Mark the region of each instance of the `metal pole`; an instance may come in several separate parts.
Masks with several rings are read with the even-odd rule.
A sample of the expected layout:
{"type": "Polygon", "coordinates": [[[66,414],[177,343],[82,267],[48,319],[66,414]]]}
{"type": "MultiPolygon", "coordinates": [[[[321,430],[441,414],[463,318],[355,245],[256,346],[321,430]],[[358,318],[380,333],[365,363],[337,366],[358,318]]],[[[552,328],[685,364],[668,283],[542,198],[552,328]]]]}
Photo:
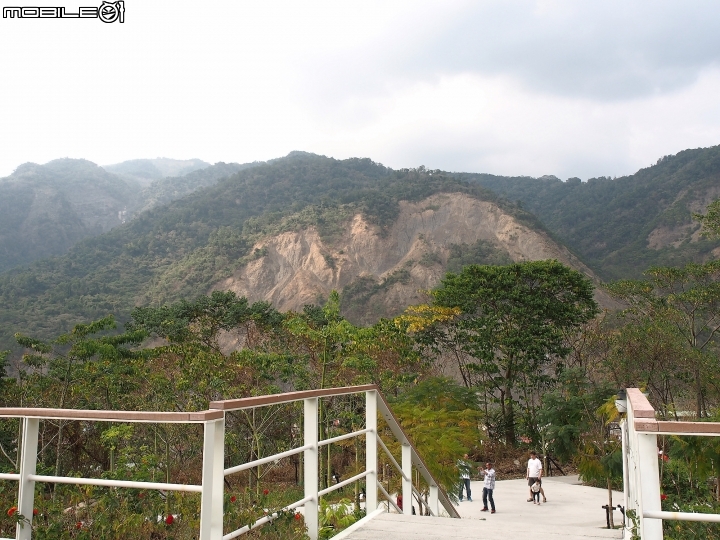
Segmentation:
{"type": "Polygon", "coordinates": [[[402,443],[402,470],[403,474],[402,485],[403,507],[403,514],[408,515],[412,514],[413,493],[412,488],[412,447],[406,443],[402,443]]]}
{"type": "Polygon", "coordinates": [[[19,482],[18,513],[22,515],[26,521],[18,523],[16,531],[16,540],[31,540],[31,525],[33,517],[35,481],[29,477],[36,474],[36,470],[39,424],[39,418],[24,417],[23,422],[24,426],[22,440],[21,457],[19,471],[20,477],[19,482]]]}
{"type": "Polygon", "coordinates": [[[368,473],[365,480],[366,484],[366,515],[376,510],[378,498],[377,479],[377,394],[376,391],[368,391],[366,394],[366,429],[371,430],[366,433],[366,470],[368,473]]]}
{"type": "Polygon", "coordinates": [[[221,540],[223,536],[223,503],[224,481],[224,418],[204,422],[204,438],[202,476],[201,506],[200,523],[200,540],[221,540]]]}
{"type": "Polygon", "coordinates": [[[318,496],[318,456],[318,398],[309,398],[304,400],[304,445],[311,447],[304,451],[304,498],[311,498],[304,504],[304,516],[309,538],[313,540],[317,540],[319,532],[318,507],[319,503],[318,496]]]}

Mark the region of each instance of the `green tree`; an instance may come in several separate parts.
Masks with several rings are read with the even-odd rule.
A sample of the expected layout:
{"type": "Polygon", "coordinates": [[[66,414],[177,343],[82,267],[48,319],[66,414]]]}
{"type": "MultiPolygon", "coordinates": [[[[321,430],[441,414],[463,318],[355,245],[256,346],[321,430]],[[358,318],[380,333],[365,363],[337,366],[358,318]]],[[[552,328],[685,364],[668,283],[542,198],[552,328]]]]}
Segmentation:
{"type": "Polygon", "coordinates": [[[598,314],[598,307],[593,297],[593,286],[586,277],[554,260],[517,263],[502,267],[473,265],[465,267],[460,274],[449,273],[431,294],[436,305],[459,308],[462,313],[450,323],[459,339],[463,350],[474,359],[472,369],[482,372],[489,389],[499,402],[505,439],[507,444],[516,444],[516,407],[521,396],[526,396],[528,389],[537,388],[548,376],[546,369],[552,359],[565,356],[570,350],[564,337],[570,329],[577,328],[598,314]]]}
{"type": "MultiPolygon", "coordinates": [[[[392,408],[404,430],[417,449],[435,478],[453,500],[457,497],[460,483],[460,473],[458,469],[458,459],[466,453],[472,453],[473,449],[479,444],[481,436],[478,427],[480,416],[478,397],[473,390],[461,386],[451,379],[431,377],[410,388],[393,401],[392,408]]],[[[392,441],[389,446],[398,455],[399,443],[389,436],[382,439],[392,441]]],[[[428,486],[417,486],[420,492],[428,486]]]]}
{"type": "MultiPolygon", "coordinates": [[[[76,325],[71,332],[63,334],[50,342],[16,334],[16,341],[31,352],[22,356],[27,369],[20,372],[22,404],[26,406],[40,406],[62,408],[84,407],[93,408],[100,406],[109,409],[123,408],[126,398],[139,381],[138,373],[131,362],[141,355],[133,350],[147,335],[141,329],[120,334],[108,335],[117,325],[111,315],[90,323],[76,325]]],[[[57,423],[55,466],[55,475],[60,475],[62,463],[62,447],[66,422],[61,420],[57,423]]]]}
{"type": "Polygon", "coordinates": [[[707,237],[714,238],[720,237],[720,197],[709,204],[706,209],[706,214],[693,214],[694,218],[701,222],[703,229],[702,234],[707,237]]]}
{"type": "Polygon", "coordinates": [[[592,431],[597,422],[596,411],[614,392],[612,388],[607,382],[596,386],[590,382],[579,368],[573,368],[563,371],[558,378],[557,387],[543,396],[542,406],[538,412],[538,420],[543,437],[547,444],[547,450],[561,460],[567,462],[575,458],[580,448],[583,436],[588,432],[592,431]]]}
{"type": "MultiPolygon", "coordinates": [[[[622,480],[623,470],[623,464],[622,447],[620,438],[610,433],[610,425],[620,417],[615,405],[615,396],[611,395],[595,412],[595,416],[589,418],[591,426],[584,434],[578,460],[578,469],[583,480],[605,484],[608,492],[608,506],[613,507],[613,484],[622,480]]],[[[610,528],[614,528],[612,511],[609,515],[610,528]]]]}
{"type": "Polygon", "coordinates": [[[630,304],[626,312],[637,318],[644,317],[670,324],[686,344],[686,362],[691,366],[695,397],[697,418],[702,418],[707,413],[706,393],[717,368],[717,362],[709,353],[720,329],[720,261],[712,261],[702,264],[691,263],[681,268],[665,267],[653,267],[645,272],[646,280],[623,280],[608,286],[610,293],[630,304]]]}

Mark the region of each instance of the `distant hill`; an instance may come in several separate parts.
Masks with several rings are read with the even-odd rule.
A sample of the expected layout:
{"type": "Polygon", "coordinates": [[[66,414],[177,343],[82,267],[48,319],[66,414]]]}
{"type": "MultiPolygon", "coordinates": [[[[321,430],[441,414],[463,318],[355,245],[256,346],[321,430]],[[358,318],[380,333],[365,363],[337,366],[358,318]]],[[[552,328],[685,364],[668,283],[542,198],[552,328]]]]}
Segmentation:
{"type": "Polygon", "coordinates": [[[614,179],[608,177],[594,178],[584,182],[576,178],[563,182],[554,177],[531,178],[525,177],[504,177],[481,174],[457,174],[458,179],[475,182],[512,201],[519,201],[524,208],[536,215],[553,234],[571,248],[605,280],[636,276],[652,265],[680,265],[690,261],[700,261],[720,256],[720,242],[702,239],[699,234],[699,224],[691,218],[692,211],[702,213],[711,201],[720,196],[720,145],[710,148],[686,150],[672,156],[665,156],[654,165],[643,169],[632,175],[614,179]]]}
{"type": "Polygon", "coordinates": [[[155,180],[167,177],[180,177],[195,171],[209,167],[211,164],[199,159],[181,160],[166,158],[157,158],[153,159],[138,159],[126,161],[116,164],[102,166],[105,170],[125,177],[129,177],[138,181],[141,185],[146,185],[155,180]]]}
{"type": "Polygon", "coordinates": [[[182,176],[176,176],[166,177],[154,180],[142,191],[140,204],[133,209],[133,214],[179,199],[199,189],[214,185],[219,180],[229,176],[241,170],[256,166],[261,163],[252,163],[242,164],[220,162],[211,166],[190,172],[182,176]]]}
{"type": "Polygon", "coordinates": [[[122,223],[124,219],[123,211],[132,206],[139,204],[141,187],[137,182],[121,178],[86,160],[60,159],[42,165],[27,163],[18,167],[13,174],[0,180],[0,272],[39,259],[65,253],[72,245],[85,238],[103,233],[122,223]]]}
{"type": "MultiPolygon", "coordinates": [[[[389,302],[385,292],[395,294],[391,311],[401,309],[411,299],[398,291],[416,290],[429,283],[427,275],[439,276],[447,264],[506,261],[531,256],[531,250],[573,260],[559,245],[551,249],[520,245],[541,237],[546,245],[554,245],[533,215],[504,202],[481,186],[467,184],[436,171],[414,170],[393,171],[368,159],[338,160],[296,152],[286,158],[248,168],[188,196],[143,212],[131,221],[104,234],[78,243],[61,257],[39,261],[0,275],[0,350],[12,345],[12,334],[18,331],[50,336],[76,323],[113,313],[123,320],[136,305],[155,305],[183,298],[192,298],[223,286],[223,281],[237,277],[229,289],[241,283],[243,269],[267,256],[274,247],[272,239],[291,232],[321,239],[311,250],[324,261],[313,280],[317,282],[326,271],[343,272],[341,279],[301,290],[291,308],[325,293],[328,286],[349,287],[344,294],[346,306],[359,321],[374,314],[372,304],[383,314],[389,302]],[[507,237],[503,244],[490,224],[480,231],[478,217],[469,216],[467,232],[455,235],[431,227],[433,220],[446,230],[458,216],[433,196],[442,193],[462,195],[470,199],[457,203],[469,213],[484,207],[507,237]],[[344,239],[359,218],[368,232],[368,257],[386,257],[371,273],[364,265],[345,266],[340,251],[354,252],[363,257],[363,247],[343,246],[344,239]],[[398,220],[404,212],[428,223],[398,232],[398,220]],[[472,200],[485,204],[476,207],[472,200]]],[[[272,272],[273,266],[261,266],[261,272],[272,272]]],[[[290,251],[280,257],[301,257],[290,251]]]]}

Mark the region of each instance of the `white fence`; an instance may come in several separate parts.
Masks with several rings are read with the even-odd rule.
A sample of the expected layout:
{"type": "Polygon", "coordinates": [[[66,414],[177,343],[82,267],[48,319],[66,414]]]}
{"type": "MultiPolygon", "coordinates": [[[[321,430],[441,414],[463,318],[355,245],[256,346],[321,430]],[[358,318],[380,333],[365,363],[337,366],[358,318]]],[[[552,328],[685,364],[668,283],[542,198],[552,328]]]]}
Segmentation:
{"type": "MultiPolygon", "coordinates": [[[[20,418],[23,425],[19,474],[0,474],[0,480],[18,481],[18,512],[28,520],[23,526],[17,525],[16,540],[31,540],[35,486],[37,482],[103,486],[108,487],[193,492],[201,493],[199,540],[232,540],[251,530],[248,526],[225,533],[223,527],[224,477],[283,458],[302,453],[304,457],[304,497],[287,506],[285,511],[304,506],[305,522],[311,539],[317,539],[319,526],[318,511],[320,497],[363,478],[366,484],[366,511],[369,515],[378,509],[378,491],[388,500],[388,504],[399,510],[377,478],[378,446],[383,450],[402,477],[403,510],[405,514],[411,514],[413,493],[431,515],[439,516],[441,505],[447,516],[458,518],[457,512],[445,493],[441,490],[422,459],[402,429],[375,385],[307,391],[212,402],[208,410],[194,413],[166,412],[90,411],[63,409],[0,408],[0,418],[20,418]],[[40,420],[70,420],[161,423],[203,423],[204,431],[201,484],[195,485],[36,475],[39,424],[40,420]],[[304,439],[302,446],[253,461],[225,468],[225,416],[227,412],[299,401],[303,402],[304,439]],[[320,447],[347,439],[364,436],[366,445],[365,471],[323,490],[319,489],[318,457],[320,447]],[[319,441],[318,419],[319,400],[325,397],[365,393],[365,429],[319,441]],[[391,431],[402,446],[401,464],[396,460],[380,438],[377,427],[378,413],[382,415],[391,431]],[[429,496],[425,502],[411,484],[413,466],[429,485],[429,496]]],[[[256,528],[273,519],[273,515],[260,518],[251,527],[256,528]]]]}
{"type": "Polygon", "coordinates": [[[661,500],[659,470],[658,435],[693,436],[720,436],[720,423],[706,422],[673,422],[656,420],[655,411],[643,393],[636,388],[627,388],[626,393],[627,418],[622,422],[622,432],[626,526],[623,537],[628,540],[633,536],[633,527],[642,540],[659,540],[663,539],[662,520],[676,520],[720,523],[720,515],[714,514],[661,511],[661,500]]]}

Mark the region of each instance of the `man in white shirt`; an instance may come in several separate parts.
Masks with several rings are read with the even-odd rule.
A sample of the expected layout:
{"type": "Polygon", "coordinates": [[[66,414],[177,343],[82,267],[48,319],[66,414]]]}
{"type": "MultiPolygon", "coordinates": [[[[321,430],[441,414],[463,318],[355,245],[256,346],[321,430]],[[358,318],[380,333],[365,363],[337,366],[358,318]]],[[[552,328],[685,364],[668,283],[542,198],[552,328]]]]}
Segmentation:
{"type": "MultiPolygon", "coordinates": [[[[526,478],[528,482],[528,486],[530,487],[537,481],[542,485],[541,479],[542,475],[542,463],[540,459],[538,459],[536,452],[532,451],[528,462],[526,474],[526,478]]],[[[541,486],[540,491],[543,497],[543,502],[547,502],[545,496],[544,491],[541,486]]],[[[527,502],[533,501],[533,494],[531,489],[530,492],[530,497],[527,502]]]]}

